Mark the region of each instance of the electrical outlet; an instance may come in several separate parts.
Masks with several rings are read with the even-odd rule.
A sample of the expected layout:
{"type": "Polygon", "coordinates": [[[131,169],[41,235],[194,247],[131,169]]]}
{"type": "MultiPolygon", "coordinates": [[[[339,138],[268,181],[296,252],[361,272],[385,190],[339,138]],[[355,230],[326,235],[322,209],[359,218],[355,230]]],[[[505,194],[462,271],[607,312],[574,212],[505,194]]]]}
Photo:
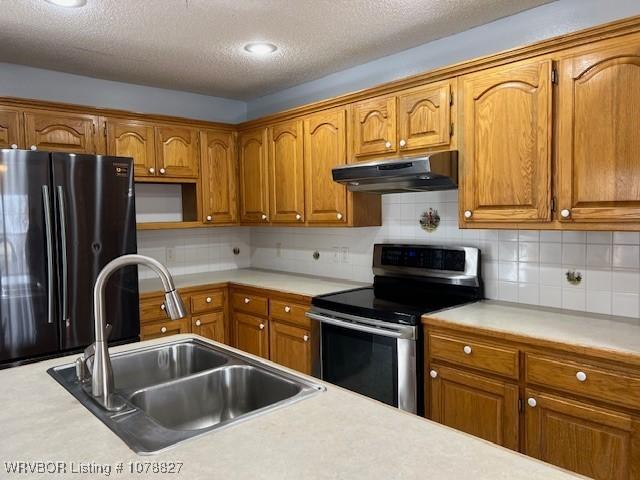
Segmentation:
{"type": "Polygon", "coordinates": [[[340,263],[341,252],[339,247],[334,246],[333,248],[332,246],[332,263],[340,263]]]}
{"type": "Polygon", "coordinates": [[[349,251],[348,247],[341,247],[340,251],[341,257],[341,263],[345,264],[348,263],[349,263],[349,251]]]}
{"type": "Polygon", "coordinates": [[[168,264],[172,264],[175,263],[176,258],[175,249],[174,247],[167,247],[166,250],[166,260],[168,264]]]}
{"type": "Polygon", "coordinates": [[[280,258],[281,256],[282,258],[282,244],[281,242],[277,242],[276,245],[276,257],[280,258]]]}

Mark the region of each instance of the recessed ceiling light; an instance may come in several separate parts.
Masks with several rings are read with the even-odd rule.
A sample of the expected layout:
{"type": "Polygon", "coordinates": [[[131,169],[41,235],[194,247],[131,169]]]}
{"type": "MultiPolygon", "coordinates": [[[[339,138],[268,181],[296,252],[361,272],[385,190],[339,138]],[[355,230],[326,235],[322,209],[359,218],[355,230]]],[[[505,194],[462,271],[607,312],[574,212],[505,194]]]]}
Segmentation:
{"type": "Polygon", "coordinates": [[[257,54],[267,54],[275,52],[277,50],[277,46],[273,44],[269,43],[261,42],[256,42],[254,43],[249,43],[244,46],[244,50],[250,53],[257,54]]]}
{"type": "Polygon", "coordinates": [[[47,1],[47,2],[57,6],[72,8],[79,7],[86,5],[86,0],[44,0],[47,1]]]}

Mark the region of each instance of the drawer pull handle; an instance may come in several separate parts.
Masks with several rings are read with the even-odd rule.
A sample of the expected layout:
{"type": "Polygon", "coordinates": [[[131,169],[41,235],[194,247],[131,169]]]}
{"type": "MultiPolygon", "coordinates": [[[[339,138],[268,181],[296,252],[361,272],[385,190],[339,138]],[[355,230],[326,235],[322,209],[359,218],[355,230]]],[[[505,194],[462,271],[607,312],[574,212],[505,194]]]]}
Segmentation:
{"type": "Polygon", "coordinates": [[[149,173],[153,175],[154,173],[155,175],[155,168],[151,167],[148,170],[149,173]]]}
{"type": "Polygon", "coordinates": [[[285,313],[289,313],[291,311],[291,307],[289,306],[285,306],[284,309],[285,313]]]}
{"type": "Polygon", "coordinates": [[[434,370],[431,370],[430,373],[430,377],[434,379],[438,377],[438,372],[434,370]]]}
{"type": "Polygon", "coordinates": [[[265,326],[264,323],[260,323],[259,325],[259,329],[262,330],[266,327],[265,326]]]}
{"type": "Polygon", "coordinates": [[[164,303],[163,302],[160,306],[160,309],[164,311],[165,309],[166,311],[166,307],[164,303]]]}
{"type": "Polygon", "coordinates": [[[466,345],[465,347],[464,345],[463,352],[467,355],[468,355],[472,353],[472,348],[470,346],[466,345]]]}
{"type": "Polygon", "coordinates": [[[465,210],[464,215],[464,216],[466,219],[470,219],[472,217],[473,213],[471,210],[465,210]]]}
{"type": "Polygon", "coordinates": [[[392,145],[390,141],[386,141],[385,143],[385,147],[387,148],[391,148],[392,145]]]}
{"type": "Polygon", "coordinates": [[[247,297],[244,298],[244,303],[246,304],[250,303],[250,299],[247,297]]]}
{"type": "Polygon", "coordinates": [[[195,324],[197,325],[195,326],[199,326],[197,327],[201,326],[201,322],[200,320],[196,320],[195,324]]]}
{"type": "Polygon", "coordinates": [[[527,401],[528,405],[533,408],[537,406],[537,402],[534,397],[529,397],[527,401]]]}
{"type": "Polygon", "coordinates": [[[404,148],[407,144],[406,140],[405,139],[401,139],[399,143],[400,147],[404,148]]]}
{"type": "Polygon", "coordinates": [[[306,342],[310,341],[309,340],[309,336],[308,335],[304,335],[303,337],[303,341],[306,342]]]}
{"type": "Polygon", "coordinates": [[[212,302],[212,298],[211,297],[207,297],[206,299],[206,303],[210,303],[212,302]]]}
{"type": "Polygon", "coordinates": [[[336,216],[337,220],[342,220],[343,216],[342,213],[337,213],[336,216]]]}
{"type": "Polygon", "coordinates": [[[11,144],[11,149],[18,149],[18,145],[14,143],[15,144],[11,144]]]}
{"type": "Polygon", "coordinates": [[[213,217],[211,215],[207,215],[206,217],[206,221],[210,222],[211,220],[212,222],[213,217]]]}
{"type": "Polygon", "coordinates": [[[167,328],[163,326],[160,331],[162,332],[160,333],[164,333],[163,334],[167,332],[167,328]]]}
{"type": "Polygon", "coordinates": [[[160,168],[159,171],[160,174],[163,175],[167,172],[166,171],[164,168],[160,168]]]}
{"type": "Polygon", "coordinates": [[[579,371],[576,373],[576,377],[579,382],[585,382],[587,378],[587,374],[581,371],[579,371]]]}

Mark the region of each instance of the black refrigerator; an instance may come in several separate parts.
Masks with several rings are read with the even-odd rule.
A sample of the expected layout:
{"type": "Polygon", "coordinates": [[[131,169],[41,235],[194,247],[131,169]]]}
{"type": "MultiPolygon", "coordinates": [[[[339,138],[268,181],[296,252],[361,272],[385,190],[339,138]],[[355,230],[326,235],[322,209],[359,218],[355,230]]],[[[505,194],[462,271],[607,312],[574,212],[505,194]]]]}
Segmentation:
{"type": "MultiPolygon", "coordinates": [[[[6,367],[83,349],[93,341],[94,330],[92,290],[97,276],[103,266],[117,256],[137,252],[133,166],[130,158],[4,149],[0,154],[0,368],[6,367]]],[[[106,289],[107,321],[112,326],[109,338],[109,343],[125,343],[139,338],[138,284],[137,267],[131,266],[116,272],[109,281],[106,289]]]]}

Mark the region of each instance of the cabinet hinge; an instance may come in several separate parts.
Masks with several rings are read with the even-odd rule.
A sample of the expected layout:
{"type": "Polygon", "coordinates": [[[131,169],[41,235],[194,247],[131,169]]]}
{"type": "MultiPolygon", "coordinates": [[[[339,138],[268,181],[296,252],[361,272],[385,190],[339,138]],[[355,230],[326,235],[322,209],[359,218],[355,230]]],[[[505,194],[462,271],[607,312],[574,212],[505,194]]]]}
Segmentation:
{"type": "Polygon", "coordinates": [[[523,410],[523,401],[520,397],[518,400],[518,412],[522,412],[523,410]]]}
{"type": "Polygon", "coordinates": [[[557,198],[553,197],[551,199],[551,212],[555,212],[556,210],[556,199],[557,198]]]}
{"type": "Polygon", "coordinates": [[[552,84],[557,85],[558,83],[557,69],[554,66],[551,71],[551,80],[552,84]]]}
{"type": "Polygon", "coordinates": [[[450,136],[453,136],[454,132],[454,123],[451,123],[450,126],[450,136]]]}
{"type": "Polygon", "coordinates": [[[103,135],[106,139],[107,137],[107,126],[105,122],[103,129],[103,135]]]}
{"type": "Polygon", "coordinates": [[[453,105],[454,103],[454,93],[452,92],[450,92],[450,105],[453,105]]]}
{"type": "Polygon", "coordinates": [[[92,123],[92,129],[94,136],[96,133],[96,124],[94,123],[92,123]]]}

